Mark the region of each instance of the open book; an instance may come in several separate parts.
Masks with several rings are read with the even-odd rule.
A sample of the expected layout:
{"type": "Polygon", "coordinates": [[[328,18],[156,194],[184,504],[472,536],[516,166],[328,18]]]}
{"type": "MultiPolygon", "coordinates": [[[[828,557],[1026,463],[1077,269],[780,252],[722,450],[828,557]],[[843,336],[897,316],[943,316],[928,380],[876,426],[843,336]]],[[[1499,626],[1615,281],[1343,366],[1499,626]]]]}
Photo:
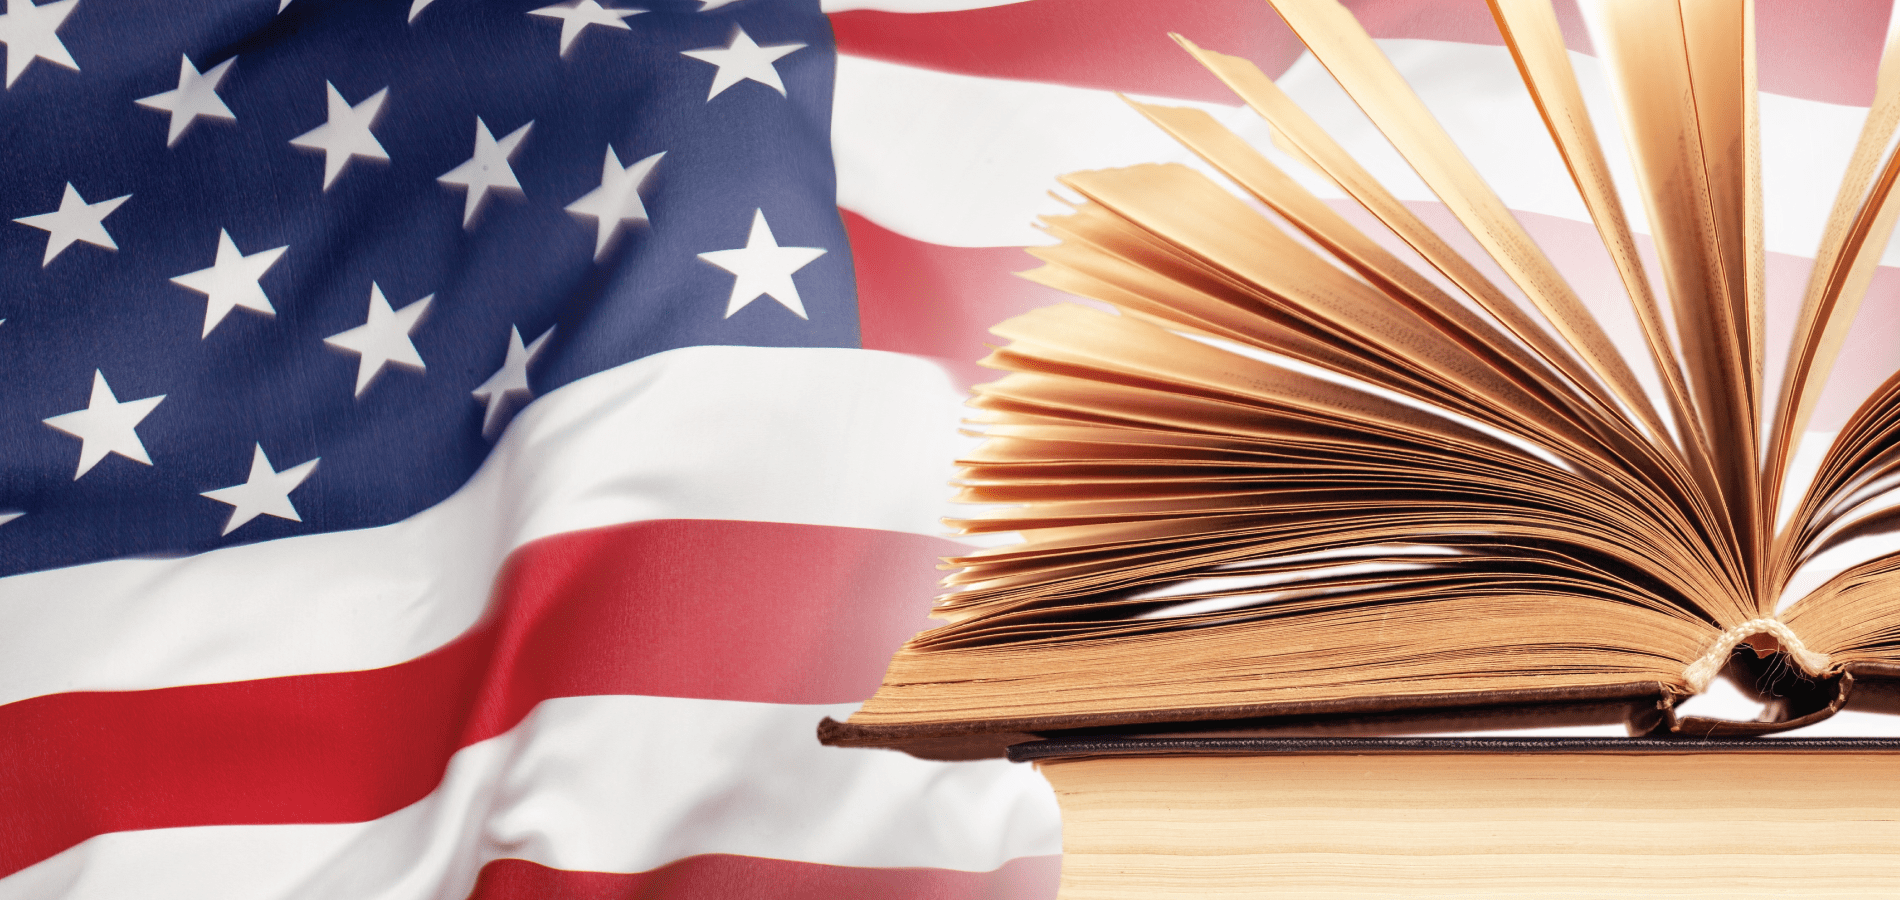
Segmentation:
{"type": "Polygon", "coordinates": [[[1275,145],[1353,201],[1331,204],[1202,110],[1134,105],[1253,199],[1252,204],[1194,169],[1171,164],[1082,173],[1063,179],[1084,201],[1043,224],[1061,242],[1032,251],[1046,263],[1028,277],[1105,305],[1044,308],[994,329],[1009,342],[986,361],[1008,375],[976,390],[971,428],[986,439],[961,468],[959,500],[983,506],[956,529],[1021,538],[957,558],[935,615],[948,623],[918,635],[897,654],[880,689],[847,724],[826,723],[824,740],[954,755],[996,751],[1009,734],[1164,723],[1602,703],[1642,731],[1753,734],[1818,720],[1900,672],[1900,375],[1866,391],[1815,467],[1795,473],[1802,437],[1895,224],[1900,55],[1889,42],[1874,101],[1826,225],[1780,376],[1769,382],[1755,45],[1749,0],[1605,0],[1589,9],[1639,196],[1620,196],[1548,0],[1490,0],[1491,10],[1614,269],[1644,352],[1625,353],[1350,14],[1333,0],[1270,1],[1467,233],[1435,232],[1250,62],[1181,43],[1271,125],[1275,145]],[[1673,706],[1737,668],[1778,698],[1765,722],[1679,719],[1673,706]],[[1624,204],[1646,218],[1654,253],[1648,260],[1624,204]]]}

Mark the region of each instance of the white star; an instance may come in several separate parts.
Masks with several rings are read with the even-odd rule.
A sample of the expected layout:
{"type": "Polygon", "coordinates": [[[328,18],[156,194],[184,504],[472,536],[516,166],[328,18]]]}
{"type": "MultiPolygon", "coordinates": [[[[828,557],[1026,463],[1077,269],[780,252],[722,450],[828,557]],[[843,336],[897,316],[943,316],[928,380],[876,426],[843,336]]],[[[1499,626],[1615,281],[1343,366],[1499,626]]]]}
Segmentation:
{"type": "Polygon", "coordinates": [[[206,337],[232,309],[239,306],[274,317],[274,309],[258,282],[261,277],[287,250],[287,245],[247,255],[241,253],[226,231],[221,229],[215,261],[212,267],[173,277],[171,281],[193,291],[206,294],[206,306],[201,337],[206,337]]]}
{"type": "Polygon", "coordinates": [[[565,210],[578,216],[597,218],[596,262],[602,259],[609,244],[627,221],[645,224],[649,221],[639,190],[665,151],[648,156],[623,169],[611,144],[606,149],[600,186],[567,206],[565,210]]]}
{"type": "Polygon", "coordinates": [[[738,1],[739,0],[700,0],[701,5],[697,12],[708,12],[738,1]]]}
{"type": "Polygon", "coordinates": [[[517,397],[524,401],[532,398],[533,394],[528,381],[527,369],[555,330],[551,327],[532,342],[524,347],[517,327],[512,326],[503,366],[472,392],[474,397],[486,403],[483,430],[485,438],[498,432],[505,413],[510,409],[510,401],[517,397]]]}
{"type": "Polygon", "coordinates": [[[139,106],[171,112],[167,145],[172,147],[199,116],[235,121],[236,117],[216,93],[217,88],[228,72],[236,57],[229,58],[202,75],[185,55],[181,55],[180,73],[177,87],[173,90],[137,100],[139,106]]]}
{"type": "Polygon", "coordinates": [[[371,131],[388,93],[387,86],[354,106],[350,105],[332,84],[327,82],[327,123],[291,140],[292,145],[324,151],[325,157],[324,191],[328,189],[353,157],[386,160],[390,158],[371,131]]]}
{"type": "Polygon", "coordinates": [[[771,297],[802,318],[808,318],[792,278],[793,274],[826,252],[824,248],[802,247],[779,247],[761,210],[756,210],[746,247],[742,248],[700,253],[698,257],[736,275],[725,317],[730,317],[762,295],[771,297]]]}
{"type": "Polygon", "coordinates": [[[735,25],[733,36],[727,46],[682,51],[682,55],[718,66],[708,96],[708,102],[728,88],[745,80],[752,80],[768,86],[785,96],[786,90],[774,64],[776,60],[807,45],[800,43],[760,46],[740,27],[735,25]]]}
{"type": "Polygon", "coordinates": [[[573,43],[587,26],[596,25],[623,30],[632,30],[623,20],[628,17],[646,12],[639,9],[607,9],[595,0],[573,0],[573,2],[557,4],[530,11],[529,15],[562,19],[559,47],[560,55],[565,57],[573,43]]]}
{"type": "Polygon", "coordinates": [[[392,310],[379,287],[373,282],[366,324],[326,338],[324,343],[360,355],[354,395],[360,396],[387,364],[394,364],[425,372],[426,367],[409,337],[432,302],[433,294],[425,296],[397,311],[392,310]]]}
{"type": "Polygon", "coordinates": [[[490,190],[499,189],[520,193],[521,187],[510,165],[510,160],[533,124],[532,120],[498,141],[493,136],[483,120],[478,116],[474,150],[471,158],[438,178],[441,183],[466,187],[468,191],[465,201],[464,228],[472,227],[473,220],[490,190]]]}
{"type": "Polygon", "coordinates": [[[16,519],[24,515],[24,512],[14,511],[0,512],[0,525],[3,525],[16,519]]]}
{"type": "Polygon", "coordinates": [[[313,471],[320,460],[315,458],[281,472],[274,470],[261,446],[257,443],[246,483],[204,492],[202,496],[230,505],[233,509],[222,534],[228,534],[260,515],[266,515],[301,522],[300,517],[288,497],[313,471]]]}
{"type": "Polygon", "coordinates": [[[132,195],[126,195],[92,204],[87,204],[69,181],[65,186],[59,209],[53,212],[17,218],[12,221],[47,231],[48,239],[43,256],[43,268],[74,242],[81,241],[111,250],[118,249],[113,239],[103,226],[103,220],[132,195]]]}
{"type": "Polygon", "coordinates": [[[115,453],[145,465],[152,465],[151,460],[134,428],[166,397],[161,395],[125,402],[118,401],[101,372],[95,369],[88,408],[43,419],[44,424],[83,440],[74,481],[81,477],[109,454],[115,453]]]}
{"type": "Polygon", "coordinates": [[[31,0],[0,0],[0,36],[0,44],[6,45],[5,85],[8,89],[36,58],[78,71],[79,67],[56,34],[79,0],[61,0],[36,7],[31,0]]]}

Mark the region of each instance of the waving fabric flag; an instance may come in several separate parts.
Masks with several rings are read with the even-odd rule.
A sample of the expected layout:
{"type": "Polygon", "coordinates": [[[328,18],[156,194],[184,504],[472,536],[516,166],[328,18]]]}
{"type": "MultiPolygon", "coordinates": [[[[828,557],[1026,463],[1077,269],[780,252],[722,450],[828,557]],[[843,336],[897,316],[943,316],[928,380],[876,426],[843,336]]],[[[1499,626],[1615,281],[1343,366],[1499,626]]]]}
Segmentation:
{"type": "Polygon", "coordinates": [[[543,897],[592,890],[726,896],[898,895],[974,883],[1013,859],[1055,852],[1055,817],[1032,773],[997,763],[971,768],[818,747],[813,723],[870,691],[891,648],[924,622],[959,398],[931,362],[861,349],[850,249],[836,204],[829,135],[835,61],[830,26],[814,3],[628,6],[443,0],[434,3],[10,1],[0,22],[10,82],[0,100],[0,354],[0,511],[0,897],[543,897]]]}
{"type": "MultiPolygon", "coordinates": [[[[1325,104],[1331,84],[1258,0],[1029,0],[1019,3],[544,0],[0,0],[0,360],[0,898],[1052,897],[1060,831],[1049,789],[1027,768],[819,748],[814,724],[871,692],[894,646],[924,624],[936,558],[961,396],[991,322],[1058,297],[1012,277],[1058,173],[1184,156],[1118,102],[1116,90],[1200,105],[1236,124],[1245,114],[1164,37],[1171,29],[1260,61],[1298,97],[1325,104]]],[[[1510,66],[1479,0],[1354,5],[1525,218],[1560,243],[1582,217],[1539,191],[1547,152],[1501,72],[1510,66]]],[[[1762,0],[1764,119],[1821,148],[1848,145],[1870,95],[1885,5],[1836,3],[1819,12],[1762,0]]],[[[1890,363],[1900,321],[1873,320],[1853,338],[1870,365],[1890,363]]],[[[1770,234],[1783,272],[1800,269],[1799,248],[1770,234]]]]}

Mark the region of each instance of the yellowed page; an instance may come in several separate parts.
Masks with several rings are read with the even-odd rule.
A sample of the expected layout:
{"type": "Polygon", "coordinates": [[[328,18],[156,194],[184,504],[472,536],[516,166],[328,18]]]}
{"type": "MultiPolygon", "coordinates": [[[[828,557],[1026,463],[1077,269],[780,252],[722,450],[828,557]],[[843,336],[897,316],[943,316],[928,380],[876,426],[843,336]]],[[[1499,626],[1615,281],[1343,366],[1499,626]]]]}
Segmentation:
{"type": "MultiPolygon", "coordinates": [[[[1724,261],[1724,244],[1741,244],[1743,235],[1725,233],[1716,212],[1730,209],[1711,200],[1713,178],[1726,180],[1719,193],[1728,194],[1745,180],[1741,166],[1721,164],[1742,159],[1742,105],[1713,103],[1706,117],[1698,118],[1699,96],[1741,91],[1740,53],[1729,54],[1736,71],[1708,86],[1695,83],[1681,9],[1675,3],[1646,0],[1605,0],[1598,8],[1603,21],[1606,63],[1620,91],[1619,111],[1677,325],[1686,376],[1710,435],[1722,489],[1722,504],[1732,523],[1752,583],[1758,577],[1763,517],[1757,456],[1758,395],[1750,391],[1745,301],[1733,301],[1745,292],[1739,265],[1733,273],[1724,261]],[[1733,153],[1705,153],[1704,132],[1730,135],[1733,153]]],[[[1726,33],[1717,29],[1707,40],[1716,41],[1726,33]]],[[[1716,61],[1705,55],[1704,64],[1714,68],[1716,61]]],[[[1738,43],[1742,29],[1735,27],[1732,34],[1738,43]]]]}
{"type": "Polygon", "coordinates": [[[1758,140],[1753,128],[1754,92],[1751,5],[1747,0],[1679,0],[1695,116],[1714,237],[1715,258],[1721,268],[1728,318],[1736,323],[1735,343],[1742,348],[1742,380],[1747,398],[1759,398],[1761,316],[1758,278],[1759,260],[1749,260],[1750,252],[1760,253],[1758,140]]]}
{"type": "Polygon", "coordinates": [[[1471,312],[1376,243],[1205,112],[1189,108],[1174,108],[1130,102],[1135,108],[1230,177],[1389,296],[1412,309],[1457,342],[1494,363],[1502,373],[1543,398],[1550,408],[1524,411],[1538,417],[1540,427],[1557,427],[1552,415],[1562,415],[1580,422],[1591,418],[1574,405],[1574,387],[1476,313],[1471,312]]]}
{"type": "MultiPolygon", "coordinates": [[[[1548,404],[1554,419],[1542,409],[1520,410],[1519,414],[1532,415],[1539,429],[1575,452],[1594,457],[1606,452],[1620,460],[1613,477],[1629,481],[1645,481],[1667,496],[1666,503],[1691,518],[1713,547],[1727,544],[1727,524],[1706,501],[1716,494],[1704,468],[1704,487],[1698,489],[1675,455],[1659,453],[1656,446],[1631,430],[1625,420],[1602,418],[1603,408],[1580,400],[1573,384],[1565,381],[1479,316],[1451,299],[1359,231],[1218,122],[1200,111],[1135,104],[1138,109],[1272,208],[1391,298],[1412,310],[1548,404]],[[1576,425],[1592,431],[1596,440],[1575,434],[1576,425]]],[[[1482,409],[1470,413],[1492,421],[1482,409]]],[[[1446,405],[1467,409],[1455,402],[1446,405]]]]}
{"type": "Polygon", "coordinates": [[[1526,84],[1617,269],[1647,341],[1672,414],[1682,434],[1684,451],[1701,480],[1712,489],[1714,482],[1712,451],[1706,423],[1695,409],[1660,306],[1639,258],[1634,236],[1583,99],[1554,10],[1548,0],[1489,0],[1492,12],[1526,84]]]}
{"type": "MultiPolygon", "coordinates": [[[[1150,326],[1144,326],[1080,306],[1064,305],[1036,310],[997,326],[993,332],[1014,342],[1009,349],[1020,356],[1033,350],[1036,360],[1073,367],[1089,366],[1105,380],[1140,377],[1231,404],[1290,406],[1341,424],[1362,423],[1364,427],[1416,438],[1430,438],[1450,448],[1479,455],[1524,454],[1522,450],[1459,425],[1444,417],[1377,398],[1365,393],[1235,355],[1150,326]]],[[[1006,391],[1007,380],[994,391],[986,384],[985,394],[1006,391]]]]}
{"type": "Polygon", "coordinates": [[[1549,261],[1350,13],[1335,0],[1269,0],[1313,53],[1423,179],[1623,404],[1661,441],[1667,434],[1649,399],[1607,335],[1549,261]]]}
{"type": "Polygon", "coordinates": [[[1377,697],[1390,702],[1409,695],[1492,690],[1529,690],[1649,681],[1680,681],[1681,659],[1692,659],[1712,631],[1707,623],[1623,602],[1483,578],[1475,584],[1453,583],[1369,603],[1351,594],[1325,599],[1298,614],[1274,619],[1270,632],[1246,620],[1169,630],[1166,622],[1147,623],[1151,633],[1110,641],[1022,636],[988,646],[957,640],[969,622],[921,634],[896,655],[879,691],[850,720],[858,724],[983,722],[1022,716],[1122,716],[1145,710],[1184,710],[1250,704],[1377,697]]]}
{"type": "Polygon", "coordinates": [[[1685,39],[1716,251],[1722,274],[1724,319],[1734,331],[1724,352],[1739,353],[1741,394],[1750,428],[1745,448],[1749,470],[1754,473],[1757,486],[1750,504],[1756,558],[1749,567],[1756,574],[1755,595],[1768,613],[1775,603],[1761,582],[1763,556],[1771,540],[1772,521],[1766,512],[1774,494],[1759,476],[1763,398],[1762,361],[1765,330],[1764,261],[1752,0],[1680,0],[1685,39]]]}
{"type": "Polygon", "coordinates": [[[1123,313],[1139,316],[1174,330],[1192,330],[1243,343],[1323,367],[1375,385],[1425,398],[1474,413],[1481,412],[1466,396],[1462,402],[1451,386],[1420,379],[1416,370],[1402,370],[1349,351],[1325,333],[1285,316],[1263,315],[1260,310],[1239,308],[1222,298],[1171,279],[1120,258],[1067,242],[1055,246],[1032,248],[1031,253],[1049,264],[1022,274],[1027,279],[1052,288],[1113,304],[1123,313]]]}
{"type": "Polygon", "coordinates": [[[1576,360],[1569,348],[1546,333],[1544,329],[1385,188],[1251,62],[1200,48],[1178,34],[1174,38],[1275,128],[1280,136],[1455,284],[1549,365],[1567,375],[1580,391],[1587,393],[1613,415],[1614,403],[1601,391],[1599,379],[1576,360]]]}
{"type": "Polygon", "coordinates": [[[1444,418],[1183,338],[1153,325],[1076,307],[1052,307],[1009,321],[995,332],[1013,341],[988,362],[1016,374],[979,388],[974,407],[1000,413],[990,422],[1055,421],[1065,442],[1050,465],[1030,466],[1041,425],[1011,429],[1012,464],[1000,467],[972,463],[960,500],[985,504],[1030,504],[951,524],[968,532],[1020,532],[1025,542],[954,560],[966,568],[948,581],[960,589],[940,612],[959,621],[1129,583],[1181,577],[1180,553],[1221,555],[1230,544],[1252,559],[1337,545],[1351,538],[1428,540],[1475,531],[1582,546],[1640,568],[1722,621],[1746,619],[1745,591],[1707,555],[1708,537],[1684,521],[1681,508],[1627,480],[1624,469],[1565,454],[1582,472],[1444,418]],[[1229,469],[1217,480],[1200,471],[1173,480],[1159,470],[1176,464],[1148,460],[1139,479],[1127,473],[1119,452],[1099,466],[1073,440],[1092,427],[1103,445],[1126,433],[1194,432],[1193,444],[1254,441],[1269,455],[1314,454],[1294,467],[1260,458],[1246,478],[1229,469]],[[1300,479],[1323,481],[1331,487],[1294,490],[1300,479]],[[1415,490],[1460,499],[1406,499],[1415,490]]]}
{"type": "MultiPolygon", "coordinates": [[[[1365,284],[1326,262],[1203,176],[1183,166],[1142,166],[1119,170],[1079,173],[1064,178],[1065,184],[1123,216],[1142,220],[1145,227],[1270,296],[1284,298],[1283,308],[1329,331],[1337,341],[1379,354],[1401,368],[1411,367],[1478,393],[1486,406],[1533,410],[1535,401],[1489,366],[1365,284]]],[[[1528,436],[1538,431],[1517,421],[1507,426],[1528,436]]]]}
{"type": "MultiPolygon", "coordinates": [[[[1824,455],[1806,492],[1800,496],[1778,541],[1772,582],[1778,598],[1789,592],[1796,571],[1832,549],[1859,539],[1900,531],[1900,506],[1894,505],[1891,491],[1900,481],[1900,373],[1893,374],[1872,392],[1849,418],[1824,455]]],[[[1825,568],[1800,572],[1802,597],[1789,597],[1797,610],[1817,604],[1832,615],[1837,605],[1827,596],[1838,589],[1814,583],[1842,565],[1855,566],[1861,561],[1837,558],[1825,568]]],[[[1892,586],[1895,556],[1888,555],[1872,563],[1879,574],[1874,580],[1892,586]]],[[[1876,552],[1883,545],[1891,547],[1893,541],[1882,539],[1866,549],[1876,552]]],[[[1900,205],[1889,201],[1889,210],[1900,205]]]]}
{"type": "MultiPolygon", "coordinates": [[[[1761,126],[1759,92],[1759,52],[1755,0],[1744,0],[1743,22],[1745,129],[1747,145],[1744,227],[1745,244],[1744,249],[1749,339],[1752,350],[1752,376],[1759,420],[1767,412],[1763,409],[1768,389],[1765,380],[1765,362],[1767,337],[1765,221],[1761,158],[1761,126]]],[[[1772,505],[1780,490],[1777,482],[1764,492],[1762,521],[1765,538],[1773,532],[1772,505]]]]}
{"type": "Polygon", "coordinates": [[[1652,419],[1652,431],[1645,433],[1620,416],[1613,398],[1603,392],[1600,379],[1574,357],[1569,348],[1549,334],[1384,187],[1250,61],[1202,49],[1177,34],[1175,39],[1273,125],[1288,142],[1295,144],[1339,186],[1520,339],[1542,359],[1569,377],[1573,384],[1599,406],[1601,416],[1648,449],[1654,461],[1638,470],[1659,472],[1659,481],[1710,537],[1709,545],[1739,578],[1741,567],[1728,518],[1720,514],[1720,491],[1706,476],[1700,478],[1667,441],[1666,433],[1652,419]]]}
{"type": "Polygon", "coordinates": [[[1885,207],[1895,160],[1890,156],[1883,171],[1880,157],[1900,123],[1900,31],[1890,35],[1878,71],[1875,96],[1830,212],[1798,316],[1770,436],[1770,451],[1766,467],[1772,484],[1779,485],[1861,303],[1866,283],[1851,276],[1863,256],[1869,279],[1891,231],[1891,213],[1885,226],[1876,227],[1885,207]],[[1859,284],[1859,289],[1848,290],[1849,283],[1859,284]]]}

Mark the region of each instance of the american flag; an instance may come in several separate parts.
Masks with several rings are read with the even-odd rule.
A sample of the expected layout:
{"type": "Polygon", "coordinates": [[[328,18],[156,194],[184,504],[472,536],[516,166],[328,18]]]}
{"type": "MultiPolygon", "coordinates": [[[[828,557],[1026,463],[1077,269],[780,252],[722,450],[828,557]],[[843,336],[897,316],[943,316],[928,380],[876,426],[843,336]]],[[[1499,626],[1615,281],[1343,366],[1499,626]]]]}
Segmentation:
{"type": "MultiPolygon", "coordinates": [[[[1117,91],[1200,106],[1267,142],[1230,96],[1172,45],[1168,30],[1259,61],[1427,213],[1433,207],[1260,0],[567,0],[0,0],[0,656],[0,898],[1051,897],[1060,827],[1050,791],[1029,768],[818,747],[812,729],[873,691],[890,650],[924,623],[936,573],[961,394],[994,321],[1061,298],[1012,277],[1061,172],[1187,157],[1115,98],[1117,91]]],[[[1796,293],[1819,221],[1870,96],[1888,5],[1759,0],[1772,277],[1796,293]]],[[[1584,219],[1520,89],[1482,0],[1369,0],[1352,6],[1562,265],[1584,219]]],[[[1881,374],[1900,364],[1893,270],[1883,269],[1847,357],[1881,374]]],[[[1572,6],[1558,4],[1588,85],[1592,50],[1572,6]]]]}

